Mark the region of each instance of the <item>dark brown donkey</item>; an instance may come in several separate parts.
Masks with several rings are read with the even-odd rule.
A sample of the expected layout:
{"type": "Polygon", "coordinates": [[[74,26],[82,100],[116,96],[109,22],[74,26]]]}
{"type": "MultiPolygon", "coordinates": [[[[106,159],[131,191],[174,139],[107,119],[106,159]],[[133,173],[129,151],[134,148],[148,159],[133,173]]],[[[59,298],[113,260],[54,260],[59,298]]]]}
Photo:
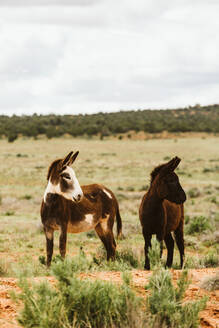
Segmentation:
{"type": "Polygon", "coordinates": [[[151,173],[151,183],[148,192],[143,197],[139,211],[139,216],[143,230],[143,234],[145,241],[145,269],[150,270],[150,264],[148,256],[148,248],[151,247],[151,242],[152,234],[156,234],[157,240],[160,241],[161,247],[161,256],[162,254],[162,242],[164,239],[167,249],[167,259],[166,266],[170,267],[172,266],[174,246],[174,241],[170,232],[174,231],[175,239],[180,253],[181,267],[183,266],[184,250],[183,228],[184,222],[184,211],[183,204],[186,200],[186,195],[179,182],[178,177],[174,171],[182,159],[176,157],[166,163],[155,168],[151,173]]]}
{"type": "Polygon", "coordinates": [[[60,230],[59,248],[61,256],[64,258],[66,253],[66,248],[67,232],[76,233],[83,232],[95,229],[99,237],[105,246],[107,253],[107,259],[114,258],[115,254],[116,244],[113,233],[113,227],[116,216],[117,226],[117,232],[119,237],[122,233],[122,225],[118,203],[112,191],[100,184],[93,184],[80,187],[79,183],[75,175],[74,171],[70,166],[75,160],[79,152],[70,152],[65,158],[54,161],[49,168],[47,177],[48,183],[41,206],[41,217],[46,237],[47,253],[47,265],[50,266],[53,252],[53,242],[54,230],[60,230]]]}

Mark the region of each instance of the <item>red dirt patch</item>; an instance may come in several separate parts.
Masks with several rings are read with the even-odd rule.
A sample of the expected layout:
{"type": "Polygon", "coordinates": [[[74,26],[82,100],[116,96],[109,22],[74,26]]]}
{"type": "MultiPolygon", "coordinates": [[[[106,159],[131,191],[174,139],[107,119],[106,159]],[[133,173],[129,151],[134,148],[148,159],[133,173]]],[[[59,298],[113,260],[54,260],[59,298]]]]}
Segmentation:
{"type": "MultiPolygon", "coordinates": [[[[202,328],[219,328],[219,291],[208,292],[200,288],[200,282],[207,276],[211,276],[216,274],[216,269],[191,269],[189,272],[189,276],[191,283],[186,293],[185,300],[193,300],[207,295],[209,298],[206,308],[200,315],[202,328]]],[[[17,280],[13,278],[0,278],[0,328],[21,328],[16,321],[16,317],[20,307],[12,301],[9,294],[11,290],[18,292],[17,280]]],[[[132,285],[136,292],[142,296],[145,296],[145,291],[144,286],[148,283],[148,279],[152,272],[148,272],[141,270],[132,270],[132,285]]],[[[78,276],[83,279],[87,278],[92,280],[99,279],[106,281],[110,281],[118,284],[122,282],[122,273],[111,271],[109,272],[82,273],[78,276]]],[[[180,270],[171,270],[174,283],[177,280],[181,272],[180,270]]],[[[54,283],[54,278],[50,277],[46,277],[50,283],[54,283]]],[[[42,280],[42,278],[36,278],[34,279],[37,283],[42,280]]]]}

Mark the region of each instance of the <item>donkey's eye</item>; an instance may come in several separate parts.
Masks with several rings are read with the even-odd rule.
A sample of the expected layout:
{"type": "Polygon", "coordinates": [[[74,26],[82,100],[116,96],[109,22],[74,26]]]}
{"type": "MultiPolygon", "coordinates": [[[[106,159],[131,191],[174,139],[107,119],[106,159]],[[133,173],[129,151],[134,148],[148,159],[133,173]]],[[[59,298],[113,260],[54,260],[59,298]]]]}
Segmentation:
{"type": "Polygon", "coordinates": [[[71,179],[70,175],[66,173],[64,173],[60,175],[62,176],[60,177],[67,179],[71,179]]]}

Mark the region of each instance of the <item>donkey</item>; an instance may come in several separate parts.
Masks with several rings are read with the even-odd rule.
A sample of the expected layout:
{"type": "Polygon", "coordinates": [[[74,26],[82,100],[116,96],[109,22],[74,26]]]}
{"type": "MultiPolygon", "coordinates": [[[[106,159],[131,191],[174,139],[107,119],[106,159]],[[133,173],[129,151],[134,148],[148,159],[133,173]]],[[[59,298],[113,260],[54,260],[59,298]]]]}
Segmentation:
{"type": "Polygon", "coordinates": [[[54,230],[60,230],[59,247],[60,253],[63,259],[66,253],[67,232],[74,233],[85,232],[94,229],[106,248],[107,254],[107,260],[115,258],[116,244],[113,233],[113,227],[116,216],[117,226],[117,234],[119,238],[122,234],[122,223],[120,215],[118,203],[112,191],[100,184],[95,184],[80,186],[74,171],[71,166],[80,152],[75,153],[71,152],[63,159],[56,160],[49,166],[47,178],[48,182],[41,205],[41,218],[46,238],[47,260],[47,266],[50,266],[53,253],[53,248],[54,230]]]}
{"type": "Polygon", "coordinates": [[[150,264],[148,254],[148,248],[151,247],[151,242],[152,234],[156,234],[156,238],[160,242],[161,248],[161,257],[162,255],[162,243],[164,239],[167,249],[167,257],[166,266],[171,268],[173,260],[174,241],[170,232],[174,231],[175,238],[180,254],[181,269],[183,265],[184,253],[184,247],[183,228],[184,222],[184,209],[183,204],[186,200],[186,195],[179,182],[178,176],[174,171],[180,163],[181,159],[175,156],[172,160],[155,168],[151,173],[151,183],[148,192],[143,197],[139,210],[139,216],[142,227],[142,230],[145,242],[145,269],[150,271],[150,264]]]}

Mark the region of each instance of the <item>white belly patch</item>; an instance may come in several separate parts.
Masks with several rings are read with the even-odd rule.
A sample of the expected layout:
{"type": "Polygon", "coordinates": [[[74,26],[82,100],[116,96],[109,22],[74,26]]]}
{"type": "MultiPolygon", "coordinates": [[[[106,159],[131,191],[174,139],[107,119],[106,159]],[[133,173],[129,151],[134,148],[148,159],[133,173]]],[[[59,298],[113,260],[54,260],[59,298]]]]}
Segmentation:
{"type": "Polygon", "coordinates": [[[96,225],[98,222],[94,220],[94,215],[92,214],[87,214],[84,216],[84,220],[80,220],[79,222],[75,222],[73,225],[70,221],[68,224],[68,232],[75,233],[85,232],[90,230],[94,229],[96,225]]]}
{"type": "Polygon", "coordinates": [[[93,214],[86,214],[85,216],[85,220],[87,223],[92,225],[92,224],[94,220],[93,214]]]}

